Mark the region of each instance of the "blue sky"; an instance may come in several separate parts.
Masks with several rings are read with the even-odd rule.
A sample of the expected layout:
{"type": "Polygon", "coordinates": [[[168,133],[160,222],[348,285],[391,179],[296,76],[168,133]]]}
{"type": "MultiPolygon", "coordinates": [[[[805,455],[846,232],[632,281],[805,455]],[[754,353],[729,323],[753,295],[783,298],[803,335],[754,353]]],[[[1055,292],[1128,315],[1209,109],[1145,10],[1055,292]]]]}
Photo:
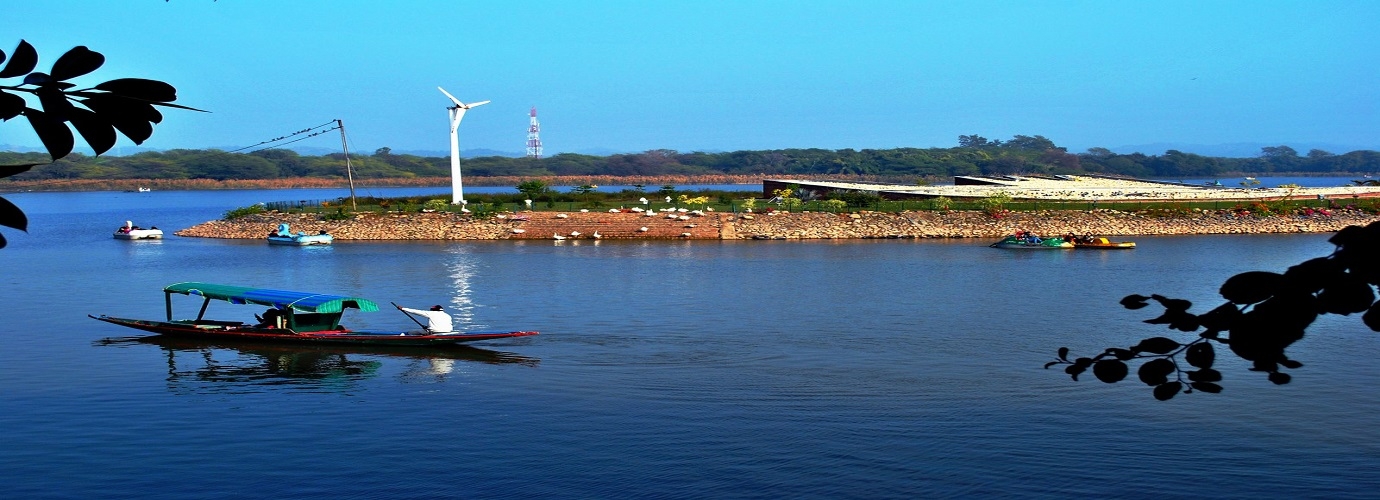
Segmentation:
{"type": "MultiPolygon", "coordinates": [[[[38,48],[43,71],[65,50],[82,44],[107,56],[107,66],[75,82],[88,85],[119,77],[157,78],[178,87],[179,103],[211,111],[207,114],[170,110],[145,146],[159,149],[245,146],[338,118],[344,120],[353,150],[447,150],[446,98],[436,91],[438,84],[465,101],[493,100],[467,114],[460,130],[461,147],[521,152],[525,140],[528,108],[538,107],[548,155],[564,151],[723,150],[798,148],[953,147],[961,134],[1007,139],[1016,134],[1045,136],[1071,151],[1142,144],[1326,144],[1380,150],[1380,64],[1379,1],[1186,1],[1182,2],[1060,1],[565,1],[134,0],[112,1],[43,0],[6,4],[0,23],[0,50],[10,53],[21,38],[38,48]]],[[[40,145],[20,119],[0,124],[0,144],[40,145]]],[[[298,144],[336,148],[338,140],[323,137],[298,144]]]]}

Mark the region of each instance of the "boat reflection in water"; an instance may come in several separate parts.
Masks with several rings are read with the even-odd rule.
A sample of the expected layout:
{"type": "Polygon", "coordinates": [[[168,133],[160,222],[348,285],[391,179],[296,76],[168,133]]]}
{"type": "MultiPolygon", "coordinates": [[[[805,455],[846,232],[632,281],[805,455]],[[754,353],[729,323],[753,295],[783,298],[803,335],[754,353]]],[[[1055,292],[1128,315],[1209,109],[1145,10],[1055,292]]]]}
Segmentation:
{"type": "Polygon", "coordinates": [[[539,359],[464,345],[453,345],[441,347],[325,345],[302,345],[278,343],[214,341],[155,335],[154,336],[109,338],[96,341],[97,345],[123,347],[148,344],[157,346],[167,353],[168,383],[177,385],[201,382],[223,384],[218,390],[236,392],[235,386],[247,392],[257,392],[265,386],[293,386],[309,390],[330,390],[348,387],[356,382],[378,376],[389,364],[387,360],[401,360],[406,364],[398,376],[406,381],[442,380],[456,372],[458,363],[471,362],[536,366],[539,359]]]}

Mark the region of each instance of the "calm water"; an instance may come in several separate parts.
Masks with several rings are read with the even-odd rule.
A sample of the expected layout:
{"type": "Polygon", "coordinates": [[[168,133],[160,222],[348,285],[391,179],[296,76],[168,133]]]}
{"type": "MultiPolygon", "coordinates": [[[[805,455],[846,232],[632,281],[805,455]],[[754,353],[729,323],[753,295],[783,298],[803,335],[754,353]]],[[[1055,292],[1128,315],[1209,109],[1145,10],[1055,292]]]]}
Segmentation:
{"type": "MultiPolygon", "coordinates": [[[[0,495],[10,498],[326,498],[516,497],[599,498],[1170,497],[1373,498],[1379,486],[1375,335],[1354,318],[1324,318],[1290,354],[1308,364],[1288,386],[1276,387],[1238,361],[1220,362],[1227,391],[1156,402],[1140,383],[1075,382],[1042,366],[1063,345],[1082,355],[1166,331],[1139,322],[1150,315],[1117,306],[1125,294],[1160,292],[1194,300],[1204,312],[1224,278],[1247,269],[1275,269],[1331,251],[1324,235],[1136,238],[1140,249],[1116,252],[1012,252],[985,248],[986,241],[340,243],[330,248],[284,248],[249,242],[180,238],[135,242],[111,240],[109,233],[126,219],[175,231],[258,201],[337,196],[298,191],[7,194],[30,214],[31,232],[4,231],[11,245],[0,251],[7,328],[0,338],[0,495]],[[227,346],[153,340],[85,317],[86,313],[161,318],[164,284],[192,280],[341,293],[416,306],[442,303],[473,329],[536,329],[541,336],[483,343],[455,351],[307,351],[277,346],[227,346]]],[[[386,311],[346,316],[347,325],[402,330],[412,325],[401,313],[386,311]]],[[[217,317],[248,319],[258,309],[216,304],[217,317]]]]}

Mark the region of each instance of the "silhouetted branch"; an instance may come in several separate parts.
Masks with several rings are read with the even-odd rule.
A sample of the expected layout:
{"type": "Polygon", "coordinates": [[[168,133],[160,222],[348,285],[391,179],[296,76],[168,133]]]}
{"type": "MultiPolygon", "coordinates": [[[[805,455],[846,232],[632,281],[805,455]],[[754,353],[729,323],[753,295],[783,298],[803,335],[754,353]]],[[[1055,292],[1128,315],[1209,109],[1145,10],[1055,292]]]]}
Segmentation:
{"type": "MultiPolygon", "coordinates": [[[[25,117],[54,161],[69,155],[75,144],[73,128],[98,155],[108,151],[117,141],[117,132],[139,145],[151,136],[154,124],[162,122],[162,115],[154,106],[203,111],[173,103],[176,99],[176,88],[162,81],[132,78],[110,80],[89,88],[72,90],[76,85],[67,81],[90,73],[104,65],[105,56],[84,46],[73,47],[57,59],[48,73],[36,72],[38,53],[27,41],[21,40],[0,72],[0,79],[23,77],[19,85],[0,85],[0,122],[20,116],[25,117]],[[21,94],[29,94],[37,99],[41,109],[31,107],[21,94]]],[[[0,197],[0,226],[27,231],[27,219],[21,209],[0,197]]],[[[0,166],[0,178],[23,173],[39,163],[0,166]]],[[[7,245],[6,239],[0,234],[0,249],[7,245]]],[[[0,62],[6,62],[6,54],[0,50],[0,62]]]]}
{"type": "Polygon", "coordinates": [[[1380,221],[1364,226],[1348,226],[1329,239],[1337,249],[1327,257],[1314,258],[1291,267],[1283,273],[1252,271],[1231,276],[1219,289],[1225,303],[1202,315],[1190,313],[1191,302],[1158,295],[1131,295],[1121,299],[1121,305],[1132,310],[1147,307],[1152,299],[1165,309],[1162,315],[1144,322],[1184,332],[1200,331],[1197,338],[1185,344],[1167,337],[1150,337],[1127,349],[1110,348],[1095,356],[1069,359],[1069,348],[1059,348],[1056,360],[1045,364],[1046,368],[1062,364],[1074,380],[1090,368],[1098,379],[1109,384],[1121,381],[1130,373],[1127,361],[1144,360],[1137,372],[1141,381],[1152,387],[1155,399],[1167,400],[1184,391],[1221,392],[1222,374],[1212,367],[1216,357],[1214,343],[1227,346],[1232,353],[1253,363],[1250,370],[1268,373],[1268,379],[1275,384],[1287,384],[1292,378],[1284,369],[1300,369],[1303,364],[1286,356],[1285,349],[1304,337],[1307,328],[1322,314],[1362,314],[1362,322],[1373,331],[1380,331],[1380,307],[1373,287],[1380,284],[1380,263],[1375,256],[1380,254],[1380,221]]]}

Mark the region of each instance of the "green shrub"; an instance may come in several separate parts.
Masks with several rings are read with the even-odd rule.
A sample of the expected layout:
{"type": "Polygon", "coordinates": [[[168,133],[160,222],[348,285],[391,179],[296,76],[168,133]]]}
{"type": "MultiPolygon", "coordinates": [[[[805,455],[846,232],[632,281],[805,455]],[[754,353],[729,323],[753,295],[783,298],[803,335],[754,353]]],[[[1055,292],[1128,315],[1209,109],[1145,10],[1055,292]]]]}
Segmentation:
{"type": "Polygon", "coordinates": [[[255,214],[262,213],[266,211],[264,204],[260,203],[244,207],[236,208],[225,212],[223,219],[228,221],[255,214]]]}

